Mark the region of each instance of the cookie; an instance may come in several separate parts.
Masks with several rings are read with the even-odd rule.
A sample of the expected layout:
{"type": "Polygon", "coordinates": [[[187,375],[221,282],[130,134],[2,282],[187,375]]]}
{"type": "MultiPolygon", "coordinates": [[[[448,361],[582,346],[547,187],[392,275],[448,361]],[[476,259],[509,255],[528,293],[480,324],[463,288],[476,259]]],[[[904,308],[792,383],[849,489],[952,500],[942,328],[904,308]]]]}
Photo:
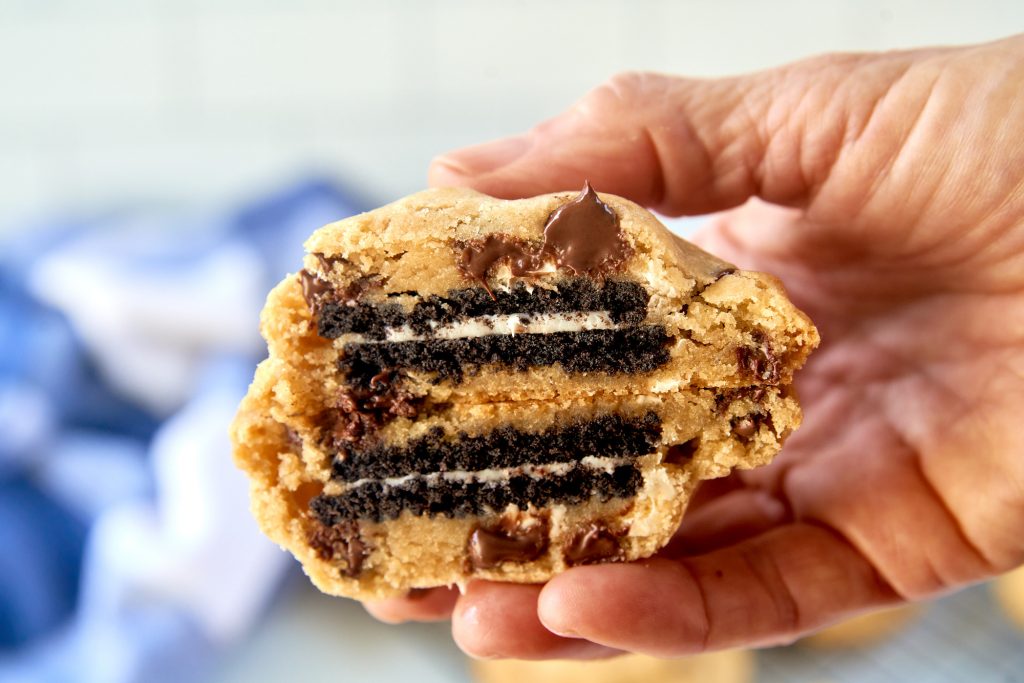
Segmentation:
{"type": "Polygon", "coordinates": [[[904,605],[899,607],[880,610],[862,614],[819,631],[800,640],[800,644],[817,648],[828,649],[852,648],[877,643],[902,631],[918,618],[923,610],[919,605],[904,605]]]}
{"type": "Polygon", "coordinates": [[[649,212],[626,200],[587,188],[508,202],[463,189],[430,189],[374,211],[320,228],[307,242],[304,269],[282,281],[270,294],[260,322],[270,355],[260,366],[232,428],[236,462],[251,478],[253,509],[264,532],[295,555],[317,586],[326,592],[370,600],[424,587],[465,583],[471,578],[538,583],[573,565],[647,558],[670,540],[696,482],[769,462],[801,417],[791,379],[818,341],[816,330],[771,276],[738,270],[672,235],[649,212]]]}
{"type": "Polygon", "coordinates": [[[623,655],[609,659],[592,661],[533,661],[511,660],[475,661],[471,663],[471,669],[478,683],[521,683],[526,680],[535,683],[634,683],[640,681],[647,683],[748,683],[754,680],[755,669],[755,655],[748,651],[735,650],[705,654],[682,659],[666,660],[640,655],[623,655]]]}
{"type": "Polygon", "coordinates": [[[1024,631],[1024,566],[996,578],[992,583],[991,587],[994,597],[1009,619],[1020,629],[1024,631]]]}

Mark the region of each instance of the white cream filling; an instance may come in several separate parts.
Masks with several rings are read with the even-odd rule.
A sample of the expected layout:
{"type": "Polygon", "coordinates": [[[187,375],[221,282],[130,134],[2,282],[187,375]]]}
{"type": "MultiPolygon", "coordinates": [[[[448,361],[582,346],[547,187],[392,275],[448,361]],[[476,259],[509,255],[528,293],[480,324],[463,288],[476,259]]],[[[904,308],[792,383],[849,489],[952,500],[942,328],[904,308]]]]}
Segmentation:
{"type": "Polygon", "coordinates": [[[634,458],[624,458],[588,456],[577,462],[564,462],[541,464],[529,464],[508,468],[493,468],[474,471],[456,470],[426,474],[413,473],[399,477],[393,477],[381,479],[365,478],[343,485],[343,492],[374,482],[379,482],[388,487],[400,486],[415,479],[422,479],[428,486],[443,481],[466,483],[472,482],[489,483],[502,483],[515,476],[524,474],[535,479],[551,475],[562,476],[568,473],[577,466],[613,473],[616,467],[634,462],[634,458]]]}
{"type": "Polygon", "coordinates": [[[618,327],[606,311],[591,312],[545,313],[530,313],[487,315],[467,319],[444,325],[429,321],[432,331],[430,335],[417,334],[409,325],[386,328],[384,340],[373,340],[359,334],[344,335],[344,343],[373,343],[461,339],[497,335],[542,334],[614,329],[618,327]]]}

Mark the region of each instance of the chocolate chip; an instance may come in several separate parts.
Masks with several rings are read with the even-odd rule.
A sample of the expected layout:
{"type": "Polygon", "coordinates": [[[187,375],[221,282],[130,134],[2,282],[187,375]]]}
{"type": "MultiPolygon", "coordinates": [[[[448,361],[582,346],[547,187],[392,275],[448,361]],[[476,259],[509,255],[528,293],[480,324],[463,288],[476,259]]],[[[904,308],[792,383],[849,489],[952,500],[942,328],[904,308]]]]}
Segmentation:
{"type": "Polygon", "coordinates": [[[760,331],[755,331],[752,335],[752,339],[757,346],[751,347],[740,347],[735,350],[740,371],[755,380],[770,385],[777,385],[780,378],[781,362],[774,352],[767,337],[760,331]]]}
{"type": "Polygon", "coordinates": [[[338,299],[347,306],[355,306],[362,295],[368,290],[372,288],[381,287],[384,283],[385,279],[380,274],[375,273],[362,276],[349,283],[339,294],[338,299]]]}
{"type": "Polygon", "coordinates": [[[473,531],[469,540],[469,557],[471,565],[478,569],[487,569],[496,567],[505,562],[528,562],[536,559],[544,553],[548,546],[548,527],[546,519],[536,517],[528,527],[517,523],[511,526],[506,520],[496,526],[488,528],[480,526],[473,531]]]}
{"type": "Polygon", "coordinates": [[[487,273],[497,263],[507,263],[513,276],[528,275],[540,269],[546,261],[553,260],[557,266],[566,268],[575,274],[600,275],[618,268],[633,253],[623,235],[616,212],[602,201],[587,181],[580,194],[551,213],[544,226],[544,242],[536,251],[525,241],[508,235],[494,234],[468,244],[461,253],[459,264],[463,274],[480,282],[494,298],[486,282],[487,273]]]}
{"type": "Polygon", "coordinates": [[[308,306],[313,313],[317,312],[322,304],[325,296],[333,291],[333,286],[328,282],[315,273],[304,269],[299,272],[299,277],[302,289],[303,296],[308,306]]]}
{"type": "Polygon", "coordinates": [[[670,446],[664,458],[664,463],[668,464],[681,465],[689,463],[699,448],[700,442],[700,438],[693,438],[681,444],[670,446]]]}
{"type": "Polygon", "coordinates": [[[401,386],[402,376],[391,370],[385,370],[374,375],[365,383],[369,386],[349,386],[338,392],[335,407],[321,412],[317,419],[321,434],[321,442],[336,450],[344,450],[346,444],[357,441],[398,417],[412,418],[417,415],[423,402],[421,398],[415,397],[401,386]]]}
{"type": "Polygon", "coordinates": [[[602,521],[595,521],[577,530],[571,538],[565,549],[564,554],[567,564],[574,565],[588,564],[617,559],[621,559],[622,551],[620,539],[624,532],[614,533],[602,521]]]}
{"type": "Polygon", "coordinates": [[[558,266],[567,268],[575,273],[598,274],[618,267],[633,253],[622,233],[617,213],[601,200],[587,181],[580,194],[572,200],[555,210],[549,217],[544,228],[544,245],[541,251],[543,255],[553,255],[558,266]]]}
{"type": "Polygon", "coordinates": [[[754,418],[750,416],[743,416],[732,419],[732,431],[739,437],[744,440],[749,440],[757,431],[757,424],[754,418]]]}
{"type": "Polygon", "coordinates": [[[340,570],[343,575],[354,578],[361,573],[364,561],[368,554],[368,547],[361,537],[358,523],[350,521],[344,521],[332,526],[326,526],[322,524],[317,524],[308,538],[309,544],[321,559],[328,561],[345,560],[345,566],[340,570]]]}
{"type": "Polygon", "coordinates": [[[341,256],[327,256],[321,252],[312,254],[316,257],[320,264],[322,270],[326,271],[330,271],[336,263],[341,263],[343,264],[348,263],[348,260],[341,256]]]}

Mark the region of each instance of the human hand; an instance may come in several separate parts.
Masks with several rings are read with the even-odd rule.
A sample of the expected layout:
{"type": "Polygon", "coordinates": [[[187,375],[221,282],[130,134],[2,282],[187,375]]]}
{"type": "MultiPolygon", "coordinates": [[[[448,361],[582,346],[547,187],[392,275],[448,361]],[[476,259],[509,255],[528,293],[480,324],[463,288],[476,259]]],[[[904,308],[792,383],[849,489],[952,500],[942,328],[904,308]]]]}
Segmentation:
{"type": "Polygon", "coordinates": [[[447,618],[451,612],[455,639],[469,655],[531,658],[601,656],[624,650],[671,657],[714,649],[782,643],[864,609],[937,595],[1024,563],[1024,455],[1017,430],[1024,399],[1024,36],[982,46],[869,55],[832,55],[730,80],[693,80],[645,74],[623,74],[595,90],[567,112],[516,138],[465,149],[435,160],[430,172],[433,185],[466,185],[503,198],[578,188],[586,178],[599,188],[671,215],[719,212],[695,241],[738,266],[775,273],[820,329],[822,345],[796,380],[806,419],[771,466],[703,485],[674,541],[656,557],[644,562],[576,567],[539,586],[474,582],[463,597],[448,588],[367,607],[383,620],[447,618]]]}

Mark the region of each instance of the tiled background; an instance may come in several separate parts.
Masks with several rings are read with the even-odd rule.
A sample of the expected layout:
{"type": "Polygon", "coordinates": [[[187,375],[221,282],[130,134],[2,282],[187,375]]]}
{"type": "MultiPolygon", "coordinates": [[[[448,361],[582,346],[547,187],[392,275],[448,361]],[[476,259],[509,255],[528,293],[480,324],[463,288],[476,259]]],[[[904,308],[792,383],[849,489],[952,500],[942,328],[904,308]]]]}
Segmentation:
{"type": "Polygon", "coordinates": [[[1024,29],[1024,1],[897,0],[869,2],[826,0],[741,1],[591,0],[476,2],[465,0],[0,0],[0,226],[26,214],[110,206],[220,202],[250,196],[292,178],[320,171],[345,180],[374,201],[384,201],[423,187],[428,159],[446,149],[519,130],[560,110],[596,83],[620,69],[649,69],[711,75],[761,68],[821,51],[886,49],[920,44],[978,42],[1024,29]]]}

